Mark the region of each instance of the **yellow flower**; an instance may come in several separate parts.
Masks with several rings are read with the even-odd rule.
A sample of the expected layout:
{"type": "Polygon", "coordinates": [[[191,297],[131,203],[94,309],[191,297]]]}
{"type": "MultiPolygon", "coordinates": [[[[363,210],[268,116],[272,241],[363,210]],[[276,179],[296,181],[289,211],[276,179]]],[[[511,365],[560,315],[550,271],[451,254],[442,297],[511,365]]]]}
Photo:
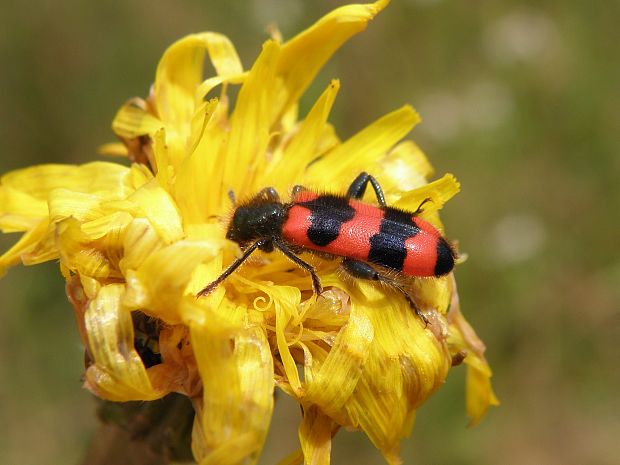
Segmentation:
{"type": "MultiPolygon", "coordinates": [[[[428,327],[412,311],[402,296],[371,284],[343,279],[336,262],[314,260],[326,290],[320,299],[313,295],[309,276],[278,253],[263,254],[232,275],[209,296],[196,299],[196,293],[220,274],[239,252],[237,244],[225,240],[223,222],[231,209],[229,190],[243,200],[268,185],[284,193],[297,183],[322,191],[343,192],[354,176],[364,170],[381,180],[389,204],[414,211],[423,199],[431,197],[421,217],[443,230],[436,211],[460,189],[450,173],[428,184],[433,169],[415,143],[401,140],[419,121],[419,115],[408,105],[387,114],[343,142],[327,119],[340,85],[332,80],[304,118],[298,118],[298,101],[325,62],[348,39],[362,29],[388,2],[384,0],[365,5],[350,5],[336,9],[290,41],[268,40],[250,70],[244,70],[230,40],[213,32],[189,35],[170,46],[160,61],[149,98],[129,100],[114,118],[113,129],[124,143],[105,145],[104,153],[129,157],[131,166],[97,161],[80,166],[42,165],[5,174],[0,184],[0,226],[4,232],[24,232],[18,242],[0,257],[0,272],[20,261],[28,265],[58,258],[90,362],[85,375],[85,386],[101,398],[117,401],[153,400],[175,391],[192,398],[196,412],[193,435],[193,453],[200,464],[255,463],[263,446],[272,413],[275,386],[296,399],[304,409],[298,436],[306,463],[328,464],[332,437],[340,427],[363,430],[391,465],[399,462],[399,442],[413,427],[416,409],[444,382],[453,361],[464,360],[468,370],[466,405],[472,424],[481,419],[489,405],[497,405],[489,380],[491,372],[483,356],[484,347],[460,313],[454,278],[415,279],[412,292],[429,321],[428,327]],[[217,75],[203,78],[204,55],[209,57],[217,75]],[[240,85],[234,109],[230,109],[229,88],[240,85]]],[[[288,457],[289,463],[302,460],[299,452],[288,457]]]]}

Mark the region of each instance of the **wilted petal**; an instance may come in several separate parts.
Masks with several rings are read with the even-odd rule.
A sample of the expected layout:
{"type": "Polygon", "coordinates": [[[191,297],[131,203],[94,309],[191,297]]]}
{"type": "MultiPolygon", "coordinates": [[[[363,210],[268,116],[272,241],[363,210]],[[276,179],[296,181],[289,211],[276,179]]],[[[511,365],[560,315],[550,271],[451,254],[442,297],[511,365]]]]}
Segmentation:
{"type": "Polygon", "coordinates": [[[415,409],[425,401],[444,381],[450,365],[450,359],[447,349],[408,307],[389,294],[385,294],[369,286],[362,286],[366,298],[360,303],[371,323],[375,336],[355,390],[345,408],[352,424],[365,432],[376,447],[382,452],[389,463],[399,463],[398,454],[400,440],[409,434],[413,422],[415,409]]]}
{"type": "Polygon", "coordinates": [[[201,465],[223,465],[252,464],[256,462],[263,445],[268,429],[273,407],[273,365],[270,349],[263,329],[256,325],[231,321],[226,315],[218,316],[213,314],[205,325],[192,325],[191,330],[192,343],[203,382],[204,396],[197,420],[200,424],[200,434],[197,459],[201,465]]]}
{"type": "Polygon", "coordinates": [[[121,305],[121,298],[124,291],[124,286],[120,284],[110,284],[99,288],[94,299],[89,304],[84,316],[85,327],[87,332],[90,353],[95,363],[86,370],[86,386],[100,397],[110,400],[122,401],[135,400],[152,400],[162,396],[166,393],[155,391],[152,386],[140,357],[133,347],[134,335],[133,326],[130,310],[121,305]]]}

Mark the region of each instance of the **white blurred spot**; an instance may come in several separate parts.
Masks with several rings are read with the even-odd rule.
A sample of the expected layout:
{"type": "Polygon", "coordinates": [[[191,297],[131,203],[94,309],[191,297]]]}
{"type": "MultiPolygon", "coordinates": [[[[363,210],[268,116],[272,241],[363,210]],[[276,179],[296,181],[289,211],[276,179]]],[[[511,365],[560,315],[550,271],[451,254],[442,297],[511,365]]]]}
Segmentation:
{"type": "Polygon", "coordinates": [[[467,91],[464,97],[467,110],[466,123],[474,129],[481,130],[488,130],[497,128],[507,121],[513,113],[515,104],[510,91],[505,85],[498,81],[484,80],[480,80],[472,85],[467,91]]]}
{"type": "Polygon", "coordinates": [[[420,131],[424,132],[436,140],[444,142],[451,140],[464,130],[490,130],[498,128],[508,121],[513,114],[515,105],[514,99],[509,88],[500,81],[484,79],[473,83],[461,93],[435,92],[428,93],[416,106],[423,119],[423,123],[420,127],[420,131]]]}
{"type": "Polygon", "coordinates": [[[303,14],[303,2],[300,0],[252,0],[252,6],[258,25],[265,25],[275,23],[278,27],[285,30],[294,27],[301,18],[303,14]]]}
{"type": "Polygon", "coordinates": [[[547,231],[542,221],[536,216],[529,214],[515,214],[503,218],[493,226],[490,232],[489,250],[492,260],[499,264],[510,264],[526,261],[536,256],[542,249],[546,241],[547,235],[547,231]]]}
{"type": "Polygon", "coordinates": [[[542,58],[544,53],[557,47],[559,40],[559,32],[553,20],[548,16],[539,12],[519,10],[499,18],[490,25],[484,36],[484,46],[492,60],[500,64],[509,64],[516,61],[535,61],[542,58]]]}

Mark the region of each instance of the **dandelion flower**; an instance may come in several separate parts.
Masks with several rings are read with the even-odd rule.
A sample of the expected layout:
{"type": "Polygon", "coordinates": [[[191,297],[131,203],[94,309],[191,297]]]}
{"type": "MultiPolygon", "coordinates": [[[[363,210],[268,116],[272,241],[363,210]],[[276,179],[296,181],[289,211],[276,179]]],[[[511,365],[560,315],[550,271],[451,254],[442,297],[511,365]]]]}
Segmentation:
{"type": "Polygon", "coordinates": [[[399,463],[399,442],[410,433],[417,408],[443,384],[454,361],[467,364],[466,408],[473,424],[479,420],[490,405],[498,404],[489,382],[491,372],[483,356],[484,347],[460,313],[454,277],[413,280],[413,295],[430,323],[425,324],[397,292],[344,278],[333,261],[315,261],[325,290],[320,298],[312,294],[311,279],[279,253],[263,254],[234,273],[210,295],[196,299],[196,294],[240,254],[236,243],[226,240],[223,224],[231,208],[229,190],[243,200],[268,185],[286,193],[297,183],[325,192],[343,192],[356,174],[365,170],[381,180],[389,204],[414,211],[423,199],[431,198],[421,217],[444,231],[437,212],[460,188],[451,173],[429,183],[434,169],[414,142],[401,140],[420,120],[410,105],[394,110],[343,142],[328,120],[340,83],[333,79],[305,116],[298,116],[298,101],[326,61],[348,39],[360,31],[388,2],[339,7],[289,41],[267,40],[252,67],[245,71],[231,42],[220,33],[191,34],[168,47],[160,61],[149,97],[129,100],[114,117],[113,129],[122,142],[103,146],[103,153],[128,158],[128,164],[98,161],[81,165],[39,165],[3,175],[0,187],[0,226],[4,232],[24,232],[19,241],[0,257],[0,272],[19,262],[30,265],[58,259],[88,357],[84,385],[97,396],[110,401],[155,400],[175,391],[191,398],[195,411],[192,450],[199,464],[249,464],[257,461],[268,431],[276,387],[297,400],[303,409],[298,435],[305,463],[328,464],[332,438],[340,427],[363,431],[391,465],[399,463]],[[202,76],[205,56],[212,62],[216,76],[202,76]],[[229,90],[239,87],[234,108],[230,105],[229,90]]]}

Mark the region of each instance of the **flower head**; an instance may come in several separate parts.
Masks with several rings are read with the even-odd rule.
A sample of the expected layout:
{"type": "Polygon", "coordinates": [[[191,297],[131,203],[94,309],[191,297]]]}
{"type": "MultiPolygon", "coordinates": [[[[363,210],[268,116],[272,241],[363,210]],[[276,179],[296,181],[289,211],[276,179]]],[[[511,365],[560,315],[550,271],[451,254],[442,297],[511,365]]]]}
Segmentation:
{"type": "Polygon", "coordinates": [[[250,70],[244,70],[230,40],[213,32],[189,35],[172,45],[162,56],[149,97],[129,100],[116,115],[112,127],[123,143],[105,145],[104,153],[128,157],[130,165],[99,161],[78,166],[40,165],[3,175],[0,187],[0,226],[4,232],[24,232],[18,242],[0,257],[0,272],[20,261],[28,265],[58,258],[89,358],[84,385],[99,397],[113,401],[153,400],[175,391],[191,397],[196,411],[193,435],[194,456],[202,464],[255,463],[262,448],[272,412],[275,386],[298,400],[303,409],[299,436],[306,463],[328,463],[332,435],[342,426],[364,431],[390,464],[399,463],[399,441],[411,431],[416,409],[443,383],[454,360],[468,365],[467,410],[473,424],[480,419],[489,406],[497,403],[489,382],[491,372],[483,356],[484,347],[460,313],[454,277],[412,280],[412,292],[430,324],[426,325],[399,294],[372,284],[344,278],[335,262],[313,259],[326,290],[319,299],[313,294],[310,278],[280,253],[263,254],[237,271],[206,297],[196,298],[197,292],[216,278],[240,251],[236,243],[226,240],[224,223],[231,208],[229,190],[242,200],[271,185],[283,194],[299,183],[319,191],[343,192],[356,174],[366,170],[382,181],[388,204],[414,211],[425,198],[431,198],[421,217],[443,230],[437,210],[460,189],[452,174],[429,183],[434,170],[415,143],[401,140],[419,121],[419,115],[407,105],[382,117],[347,140],[341,141],[327,120],[340,84],[332,80],[304,118],[298,115],[298,101],[325,62],[348,39],[362,29],[388,2],[384,0],[365,5],[350,5],[336,9],[290,41],[268,40],[250,70]],[[217,74],[205,79],[202,72],[207,55],[217,74]],[[240,86],[233,109],[230,104],[229,89],[240,86]]]}

